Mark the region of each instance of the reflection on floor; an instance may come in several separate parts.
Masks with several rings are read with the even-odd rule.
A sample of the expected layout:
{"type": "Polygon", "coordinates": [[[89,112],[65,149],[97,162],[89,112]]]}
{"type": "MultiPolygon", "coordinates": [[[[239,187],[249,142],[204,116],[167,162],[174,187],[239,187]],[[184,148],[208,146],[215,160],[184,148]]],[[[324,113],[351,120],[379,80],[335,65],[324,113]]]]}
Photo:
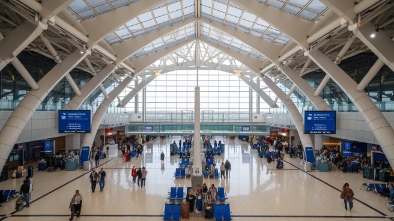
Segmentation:
{"type": "MultiPolygon", "coordinates": [[[[216,136],[215,139],[225,143],[225,153],[215,158],[217,164],[228,159],[232,165],[231,178],[221,179],[204,179],[208,186],[213,183],[217,186],[221,186],[225,188],[231,208],[233,220],[323,220],[388,220],[386,215],[392,216],[385,207],[385,198],[374,193],[360,190],[360,185],[370,180],[363,179],[361,173],[343,173],[337,170],[326,173],[315,171],[305,173],[297,168],[300,159],[291,159],[286,154],[284,169],[280,170],[275,169],[275,163],[268,164],[266,160],[258,157],[256,151],[250,148],[249,143],[216,136]],[[341,186],[347,181],[355,193],[354,209],[350,212],[344,209],[343,201],[339,198],[341,186]]],[[[190,179],[175,179],[173,175],[180,160],[178,156],[169,157],[169,144],[174,141],[178,142],[181,138],[176,136],[150,142],[146,144],[145,150],[140,158],[125,162],[121,157],[99,162],[107,173],[106,185],[103,192],[91,192],[88,173],[82,170],[72,171],[63,171],[50,173],[35,170],[32,180],[34,187],[31,206],[15,213],[15,199],[3,204],[0,210],[0,217],[9,220],[67,220],[69,216],[69,202],[75,190],[79,189],[83,197],[82,213],[78,220],[94,221],[109,220],[163,220],[163,209],[171,186],[181,186],[186,187],[191,185],[190,179]],[[132,165],[145,166],[148,172],[145,188],[140,188],[132,183],[130,174],[132,165]],[[160,160],[160,154],[162,150],[166,153],[164,164],[160,160]]],[[[0,184],[0,189],[19,189],[23,179],[11,179],[0,184]]],[[[203,213],[191,215],[190,220],[205,220],[203,213]]]]}

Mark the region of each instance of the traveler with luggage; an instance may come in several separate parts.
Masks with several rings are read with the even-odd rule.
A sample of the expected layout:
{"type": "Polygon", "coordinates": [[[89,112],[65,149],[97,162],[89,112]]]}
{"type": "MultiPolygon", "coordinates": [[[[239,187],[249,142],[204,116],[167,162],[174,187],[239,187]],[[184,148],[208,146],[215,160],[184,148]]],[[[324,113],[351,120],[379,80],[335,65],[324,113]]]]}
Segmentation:
{"type": "Polygon", "coordinates": [[[99,179],[99,175],[98,174],[95,170],[96,169],[92,169],[92,171],[89,177],[90,179],[92,192],[94,192],[96,187],[96,185],[99,179]]]}
{"type": "Polygon", "coordinates": [[[220,166],[221,179],[225,178],[225,166],[223,161],[220,166]]]}
{"type": "Polygon", "coordinates": [[[31,187],[30,183],[28,179],[25,179],[23,182],[23,183],[20,188],[20,192],[23,196],[24,198],[25,203],[26,201],[26,207],[28,208],[30,205],[30,194],[32,190],[31,187]]]}
{"type": "Polygon", "coordinates": [[[103,191],[103,189],[105,185],[106,172],[102,169],[104,168],[101,168],[100,172],[99,170],[99,181],[100,191],[103,191]]]}
{"type": "Polygon", "coordinates": [[[347,203],[349,203],[349,207],[350,211],[352,210],[353,206],[353,198],[354,194],[352,190],[350,188],[348,183],[345,183],[341,192],[340,198],[344,200],[345,208],[347,211],[347,203]]]}
{"type": "Polygon", "coordinates": [[[69,220],[73,220],[74,214],[75,214],[77,218],[80,216],[81,209],[82,203],[82,196],[79,192],[79,190],[76,190],[75,195],[72,197],[69,208],[70,208],[71,214],[71,218],[70,216],[69,220]]]}

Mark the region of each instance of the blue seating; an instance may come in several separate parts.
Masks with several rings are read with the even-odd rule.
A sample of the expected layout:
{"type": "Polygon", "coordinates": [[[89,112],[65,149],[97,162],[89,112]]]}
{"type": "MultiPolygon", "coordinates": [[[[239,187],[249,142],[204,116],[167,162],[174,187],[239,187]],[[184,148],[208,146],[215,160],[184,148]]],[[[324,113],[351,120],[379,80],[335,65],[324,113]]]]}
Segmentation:
{"type": "Polygon", "coordinates": [[[220,205],[215,205],[214,208],[214,219],[217,220],[223,220],[223,215],[222,206],[220,205]]]}
{"type": "Polygon", "coordinates": [[[229,204],[225,205],[223,207],[223,220],[232,220],[231,215],[230,208],[229,204]]]}
{"type": "Polygon", "coordinates": [[[170,200],[175,200],[176,198],[176,187],[171,187],[170,194],[168,198],[170,200]]]}
{"type": "Polygon", "coordinates": [[[192,189],[192,187],[187,187],[186,196],[188,194],[190,189],[192,189]]]}
{"type": "Polygon", "coordinates": [[[226,198],[225,195],[224,188],[222,187],[218,187],[218,191],[217,198],[219,201],[224,201],[229,198],[226,198]]]}
{"type": "Polygon", "coordinates": [[[231,215],[230,209],[230,205],[228,204],[218,204],[214,206],[214,216],[215,220],[232,220],[231,215]]]}
{"type": "Polygon", "coordinates": [[[176,168],[176,170],[174,176],[175,178],[179,178],[180,176],[180,169],[182,168],[176,168]]]}
{"type": "Polygon", "coordinates": [[[173,204],[172,219],[173,220],[180,220],[180,217],[181,209],[179,204],[175,204],[174,206],[173,204]]]}
{"type": "Polygon", "coordinates": [[[179,178],[185,178],[186,176],[185,172],[185,168],[180,168],[180,174],[179,178]]]}
{"type": "Polygon", "coordinates": [[[176,196],[176,200],[182,201],[183,199],[183,187],[178,187],[176,196]]]}
{"type": "Polygon", "coordinates": [[[170,220],[172,219],[173,209],[173,205],[171,204],[165,204],[164,214],[164,218],[162,219],[166,220],[170,220]]]}
{"type": "Polygon", "coordinates": [[[202,173],[204,177],[208,177],[209,176],[209,172],[206,170],[205,169],[202,173]]]}

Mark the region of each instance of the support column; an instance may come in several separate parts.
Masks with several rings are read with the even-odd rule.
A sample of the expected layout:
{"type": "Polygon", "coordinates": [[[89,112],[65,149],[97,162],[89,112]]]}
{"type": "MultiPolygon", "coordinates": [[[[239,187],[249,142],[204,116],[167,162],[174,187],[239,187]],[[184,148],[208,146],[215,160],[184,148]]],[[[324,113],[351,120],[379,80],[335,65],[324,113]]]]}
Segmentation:
{"type": "MultiPolygon", "coordinates": [[[[255,95],[256,93],[256,114],[260,114],[260,97],[256,91],[255,95]]],[[[256,83],[258,88],[260,88],[260,78],[257,78],[256,83]]]]}
{"type": "Polygon", "coordinates": [[[77,134],[73,134],[67,135],[65,136],[66,150],[66,154],[68,154],[68,151],[72,149],[79,149],[80,146],[81,134],[75,133],[77,134]]]}
{"type": "Polygon", "coordinates": [[[91,133],[85,134],[83,141],[81,146],[89,146],[89,151],[91,148],[94,140],[100,124],[103,118],[106,111],[110,105],[118,95],[119,94],[123,91],[132,80],[132,78],[128,77],[126,77],[116,88],[111,91],[108,95],[110,99],[104,99],[99,106],[96,111],[92,119],[91,133]]]}
{"type": "Polygon", "coordinates": [[[21,133],[26,124],[29,120],[40,103],[44,100],[47,95],[67,73],[73,69],[80,61],[86,57],[88,53],[87,51],[82,54],[81,55],[80,50],[76,50],[71,54],[62,62],[58,64],[47,73],[38,83],[39,89],[35,90],[31,90],[22,100],[17,107],[10,116],[4,125],[0,132],[0,156],[4,157],[0,159],[0,168],[2,169],[6,161],[8,156],[14,145],[17,139],[21,133]]]}
{"type": "MultiPolygon", "coordinates": [[[[134,109],[134,113],[138,113],[138,107],[139,109],[138,104],[138,93],[136,93],[135,98],[135,103],[134,101],[135,104],[134,109]]],[[[135,82],[134,86],[135,84],[135,88],[136,88],[138,84],[138,80],[136,77],[135,82]]]]}
{"type": "Polygon", "coordinates": [[[271,90],[275,93],[285,106],[293,120],[297,130],[299,133],[302,144],[304,148],[307,147],[312,147],[314,150],[314,146],[310,135],[308,134],[303,134],[304,128],[303,119],[300,113],[292,100],[286,98],[286,94],[269,78],[267,77],[263,77],[262,79],[271,90]]]}
{"type": "Polygon", "coordinates": [[[195,97],[194,101],[195,105],[194,112],[194,130],[193,161],[192,182],[192,188],[198,187],[197,186],[197,185],[201,185],[203,181],[202,170],[203,170],[202,166],[201,149],[201,138],[200,131],[201,127],[200,118],[200,87],[196,85],[195,90],[195,97]]]}
{"type": "Polygon", "coordinates": [[[42,23],[40,22],[36,25],[28,21],[26,21],[15,29],[8,33],[4,39],[0,41],[0,71],[19,54],[23,50],[45,29],[47,29],[47,24],[42,23]]]}
{"type": "Polygon", "coordinates": [[[68,103],[63,109],[70,110],[77,110],[89,95],[100,85],[101,85],[101,82],[105,79],[114,71],[114,67],[113,66],[109,64],[91,79],[81,90],[81,96],[75,95],[68,103]]]}
{"type": "Polygon", "coordinates": [[[352,101],[362,115],[365,121],[368,125],[372,131],[383,150],[391,166],[394,167],[394,131],[387,120],[365,92],[356,90],[357,84],[349,75],[336,65],[325,55],[317,50],[313,52],[306,52],[306,55],[310,57],[320,68],[336,82],[352,101]]]}
{"type": "Polygon", "coordinates": [[[250,87],[249,89],[249,122],[252,122],[253,120],[253,91],[250,87]]]}

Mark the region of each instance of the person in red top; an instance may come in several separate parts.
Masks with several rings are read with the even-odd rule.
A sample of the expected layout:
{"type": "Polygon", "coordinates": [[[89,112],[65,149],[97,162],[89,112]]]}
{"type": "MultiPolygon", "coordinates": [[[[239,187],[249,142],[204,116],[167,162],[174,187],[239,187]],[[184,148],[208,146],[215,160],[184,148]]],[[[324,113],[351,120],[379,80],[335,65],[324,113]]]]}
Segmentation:
{"type": "Polygon", "coordinates": [[[131,175],[133,179],[133,184],[135,184],[137,175],[137,171],[134,165],[131,172],[131,175]]]}

